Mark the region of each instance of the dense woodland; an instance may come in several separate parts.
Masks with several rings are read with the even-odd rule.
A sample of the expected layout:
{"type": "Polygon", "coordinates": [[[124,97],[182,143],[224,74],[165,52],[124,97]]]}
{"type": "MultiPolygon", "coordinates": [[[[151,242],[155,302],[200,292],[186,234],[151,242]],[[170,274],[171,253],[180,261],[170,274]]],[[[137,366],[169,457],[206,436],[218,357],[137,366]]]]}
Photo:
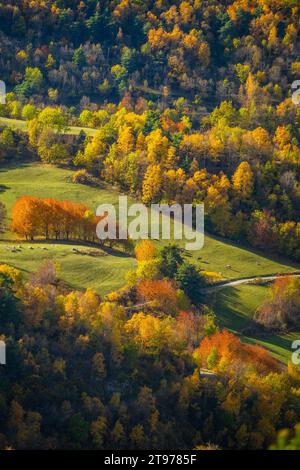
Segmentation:
{"type": "MultiPolygon", "coordinates": [[[[0,2],[0,71],[8,91],[6,104],[0,104],[0,118],[26,121],[27,133],[0,125],[0,159],[2,165],[35,160],[75,168],[74,184],[110,184],[146,203],[158,202],[205,203],[206,230],[231,240],[300,261],[300,107],[292,102],[292,83],[300,77],[299,40],[299,0],[120,0],[9,0],[0,2]]],[[[290,364],[286,370],[261,347],[241,343],[238,337],[217,328],[213,313],[204,304],[198,288],[210,282],[207,276],[198,272],[179,248],[172,245],[159,251],[148,241],[136,247],[137,269],[128,273],[125,287],[103,299],[91,291],[72,291],[60,281],[54,263],[48,262],[28,278],[10,266],[0,265],[0,331],[8,346],[9,369],[0,368],[0,448],[97,448],[261,449],[299,446],[299,428],[276,435],[281,428],[293,429],[300,420],[300,372],[290,364]],[[203,368],[214,372],[209,378],[202,375],[203,368]]],[[[23,197],[14,205],[11,230],[29,240],[35,237],[92,240],[96,220],[88,207],[68,201],[23,197]]],[[[283,277],[270,286],[270,295],[255,313],[256,325],[266,331],[286,331],[300,325],[299,279],[283,277]]]]}
{"type": "Polygon", "coordinates": [[[127,287],[102,299],[90,290],[82,292],[68,290],[58,280],[54,262],[48,262],[26,281],[20,271],[5,265],[0,265],[0,314],[2,337],[7,343],[10,368],[1,368],[0,448],[17,448],[54,449],[58,448],[135,449],[143,448],[258,449],[267,447],[276,440],[276,430],[283,428],[292,428],[299,421],[300,411],[299,391],[300,381],[299,371],[291,364],[286,371],[265,349],[258,346],[242,344],[238,338],[225,330],[220,332],[215,324],[213,315],[206,307],[194,308],[190,301],[191,285],[196,275],[192,266],[182,258],[182,253],[174,246],[166,247],[159,254],[150,242],[143,242],[136,248],[137,268],[132,274],[127,287]],[[208,377],[202,375],[203,368],[215,372],[208,377]],[[172,280],[165,277],[165,269],[174,275],[172,280]]]}

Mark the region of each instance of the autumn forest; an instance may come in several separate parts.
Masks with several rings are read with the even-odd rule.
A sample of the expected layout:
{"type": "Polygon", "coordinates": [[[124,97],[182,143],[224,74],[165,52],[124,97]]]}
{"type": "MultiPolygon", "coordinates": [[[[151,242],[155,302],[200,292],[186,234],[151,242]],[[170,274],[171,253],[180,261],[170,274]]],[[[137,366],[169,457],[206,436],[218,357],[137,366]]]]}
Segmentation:
{"type": "Polygon", "coordinates": [[[161,449],[192,450],[300,450],[300,357],[294,344],[300,341],[300,12],[299,0],[0,0],[0,79],[7,93],[0,98],[0,341],[6,352],[6,362],[0,364],[0,450],[114,449],[118,450],[161,449]],[[205,205],[205,241],[203,249],[190,253],[179,240],[98,240],[96,233],[98,204],[116,204],[120,194],[149,207],[152,203],[205,205]]]}

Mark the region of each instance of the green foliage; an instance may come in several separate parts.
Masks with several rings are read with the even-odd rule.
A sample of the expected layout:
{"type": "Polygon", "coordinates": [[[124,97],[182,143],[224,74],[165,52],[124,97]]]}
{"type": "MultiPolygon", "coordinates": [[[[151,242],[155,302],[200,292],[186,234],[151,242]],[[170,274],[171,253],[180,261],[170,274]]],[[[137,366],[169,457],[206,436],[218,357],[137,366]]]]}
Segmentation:
{"type": "Polygon", "coordinates": [[[147,135],[154,130],[156,130],[159,126],[159,118],[160,116],[158,111],[150,110],[149,112],[148,110],[146,117],[146,121],[143,128],[143,132],[146,136],[147,135]]]}
{"type": "Polygon", "coordinates": [[[82,47],[79,47],[81,48],[76,49],[73,56],[73,61],[75,65],[76,65],[80,68],[84,67],[86,64],[86,60],[85,53],[82,47]]]}
{"type": "Polygon", "coordinates": [[[175,276],[179,268],[182,264],[184,260],[184,256],[185,252],[178,245],[174,244],[173,245],[169,245],[162,248],[160,252],[160,269],[162,276],[164,276],[173,279],[175,276]]]}
{"type": "Polygon", "coordinates": [[[201,301],[201,297],[200,290],[201,286],[203,286],[203,280],[198,270],[194,265],[187,262],[180,265],[175,275],[175,280],[179,287],[183,290],[193,303],[197,303],[201,301]]]}
{"type": "MultiPolygon", "coordinates": [[[[299,217],[300,111],[292,103],[290,85],[298,75],[299,10],[297,0],[207,1],[76,1],[35,2],[7,0],[0,5],[1,43],[1,73],[10,91],[0,109],[2,127],[0,135],[0,160],[16,167],[1,172],[2,197],[9,210],[24,190],[34,196],[78,201],[89,204],[88,219],[99,202],[112,202],[117,195],[111,190],[72,184],[72,172],[42,165],[20,166],[20,160],[37,159],[53,164],[74,164],[81,167],[73,181],[93,185],[94,181],[112,184],[147,202],[205,203],[207,229],[235,241],[236,245],[208,236],[202,253],[193,253],[189,264],[180,248],[173,246],[162,248],[159,259],[140,261],[125,292],[111,293],[104,304],[93,292],[70,291],[70,287],[93,287],[103,295],[123,284],[125,272],[134,267],[134,260],[120,252],[90,256],[83,246],[76,252],[68,245],[13,248],[13,243],[0,242],[1,259],[28,272],[36,271],[39,262],[52,257],[61,263],[62,282],[42,286],[40,273],[19,285],[3,273],[0,277],[0,326],[9,346],[12,368],[0,370],[0,448],[132,448],[268,448],[280,428],[291,428],[299,422],[299,378],[296,370],[277,368],[264,351],[242,344],[230,334],[217,332],[216,323],[238,332],[253,325],[251,319],[265,288],[258,286],[244,286],[216,295],[216,319],[198,292],[205,281],[198,266],[221,279],[292,271],[297,268],[290,263],[267,258],[245,248],[247,242],[264,253],[281,254],[300,260],[300,228],[299,217]],[[145,312],[131,312],[144,281],[144,292],[152,295],[151,286],[161,286],[153,305],[145,305],[145,312]],[[197,367],[203,365],[218,371],[207,379],[197,367]],[[162,307],[164,295],[172,300],[162,307]]],[[[298,325],[299,286],[295,284],[263,306],[263,320],[282,320],[285,327],[298,325]]],[[[256,339],[242,337],[247,342],[259,342],[285,361],[293,334],[256,339]]],[[[294,432],[282,431],[274,448],[299,449],[298,426],[294,432]]],[[[6,211],[0,206],[0,221],[2,226],[6,211]]]]}
{"type": "Polygon", "coordinates": [[[18,96],[19,95],[27,98],[37,93],[41,93],[41,88],[43,81],[43,75],[41,71],[37,67],[31,68],[33,67],[27,67],[25,73],[25,77],[23,82],[19,85],[14,88],[18,96]]]}
{"type": "Polygon", "coordinates": [[[13,292],[12,287],[12,281],[8,275],[4,273],[0,273],[0,323],[3,328],[8,328],[9,324],[17,325],[19,318],[17,303],[17,300],[13,292]]]}
{"type": "Polygon", "coordinates": [[[282,430],[278,433],[276,443],[270,447],[270,450],[288,451],[295,450],[300,450],[300,426],[298,423],[295,427],[295,428],[294,432],[290,432],[288,429],[282,430]]]}
{"type": "Polygon", "coordinates": [[[83,444],[87,441],[88,437],[89,426],[85,419],[82,417],[80,413],[77,413],[70,418],[68,425],[68,430],[73,441],[77,442],[82,445],[83,444]]]}

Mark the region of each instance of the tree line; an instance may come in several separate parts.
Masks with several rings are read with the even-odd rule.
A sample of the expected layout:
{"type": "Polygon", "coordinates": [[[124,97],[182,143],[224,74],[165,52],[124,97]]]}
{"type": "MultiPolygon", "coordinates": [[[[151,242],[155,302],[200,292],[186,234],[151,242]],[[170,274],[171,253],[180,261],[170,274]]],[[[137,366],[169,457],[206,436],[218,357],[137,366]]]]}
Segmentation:
{"type": "Polygon", "coordinates": [[[58,240],[66,240],[73,239],[77,240],[96,241],[96,225],[99,219],[83,204],[69,201],[60,201],[53,198],[39,198],[31,196],[23,196],[16,201],[12,211],[12,219],[11,228],[14,233],[29,240],[33,240],[37,237],[43,237],[46,239],[52,238],[58,240]]]}

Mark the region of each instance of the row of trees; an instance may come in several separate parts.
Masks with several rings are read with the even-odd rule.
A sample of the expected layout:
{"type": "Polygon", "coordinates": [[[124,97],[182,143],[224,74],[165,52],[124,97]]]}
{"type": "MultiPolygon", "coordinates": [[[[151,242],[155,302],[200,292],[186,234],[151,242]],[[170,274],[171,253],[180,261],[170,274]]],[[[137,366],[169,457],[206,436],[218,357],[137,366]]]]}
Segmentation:
{"type": "Polygon", "coordinates": [[[60,201],[53,198],[46,198],[44,199],[31,196],[23,196],[16,201],[12,211],[12,222],[11,227],[12,231],[22,237],[32,240],[36,237],[43,237],[47,239],[51,238],[68,240],[73,239],[94,241],[96,237],[96,227],[97,219],[94,215],[84,204],[76,203],[69,201],[60,201]]]}
{"type": "MultiPolygon", "coordinates": [[[[236,240],[247,239],[255,246],[267,247],[299,259],[298,217],[299,193],[298,169],[299,157],[299,110],[289,98],[281,100],[281,104],[267,106],[262,98],[265,92],[259,79],[247,68],[237,67],[239,75],[243,76],[240,94],[243,98],[241,107],[225,99],[210,115],[202,119],[200,131],[194,129],[188,101],[182,98],[177,99],[170,108],[165,107],[162,113],[155,111],[152,103],[142,99],[136,100],[127,92],[119,107],[109,104],[100,109],[84,109],[78,118],[60,107],[40,109],[30,104],[23,105],[11,95],[5,108],[12,117],[17,111],[28,120],[29,141],[43,161],[55,163],[73,162],[125,190],[139,195],[145,203],[156,202],[160,200],[184,202],[205,202],[208,229],[236,240]],[[85,139],[84,133],[77,137],[66,135],[69,123],[100,127],[92,139],[85,139]],[[265,242],[260,241],[258,232],[264,225],[256,220],[264,218],[267,212],[274,223],[277,241],[274,246],[269,228],[264,232],[265,242]]],[[[4,139],[12,141],[11,136],[5,131],[4,139]]]]}

